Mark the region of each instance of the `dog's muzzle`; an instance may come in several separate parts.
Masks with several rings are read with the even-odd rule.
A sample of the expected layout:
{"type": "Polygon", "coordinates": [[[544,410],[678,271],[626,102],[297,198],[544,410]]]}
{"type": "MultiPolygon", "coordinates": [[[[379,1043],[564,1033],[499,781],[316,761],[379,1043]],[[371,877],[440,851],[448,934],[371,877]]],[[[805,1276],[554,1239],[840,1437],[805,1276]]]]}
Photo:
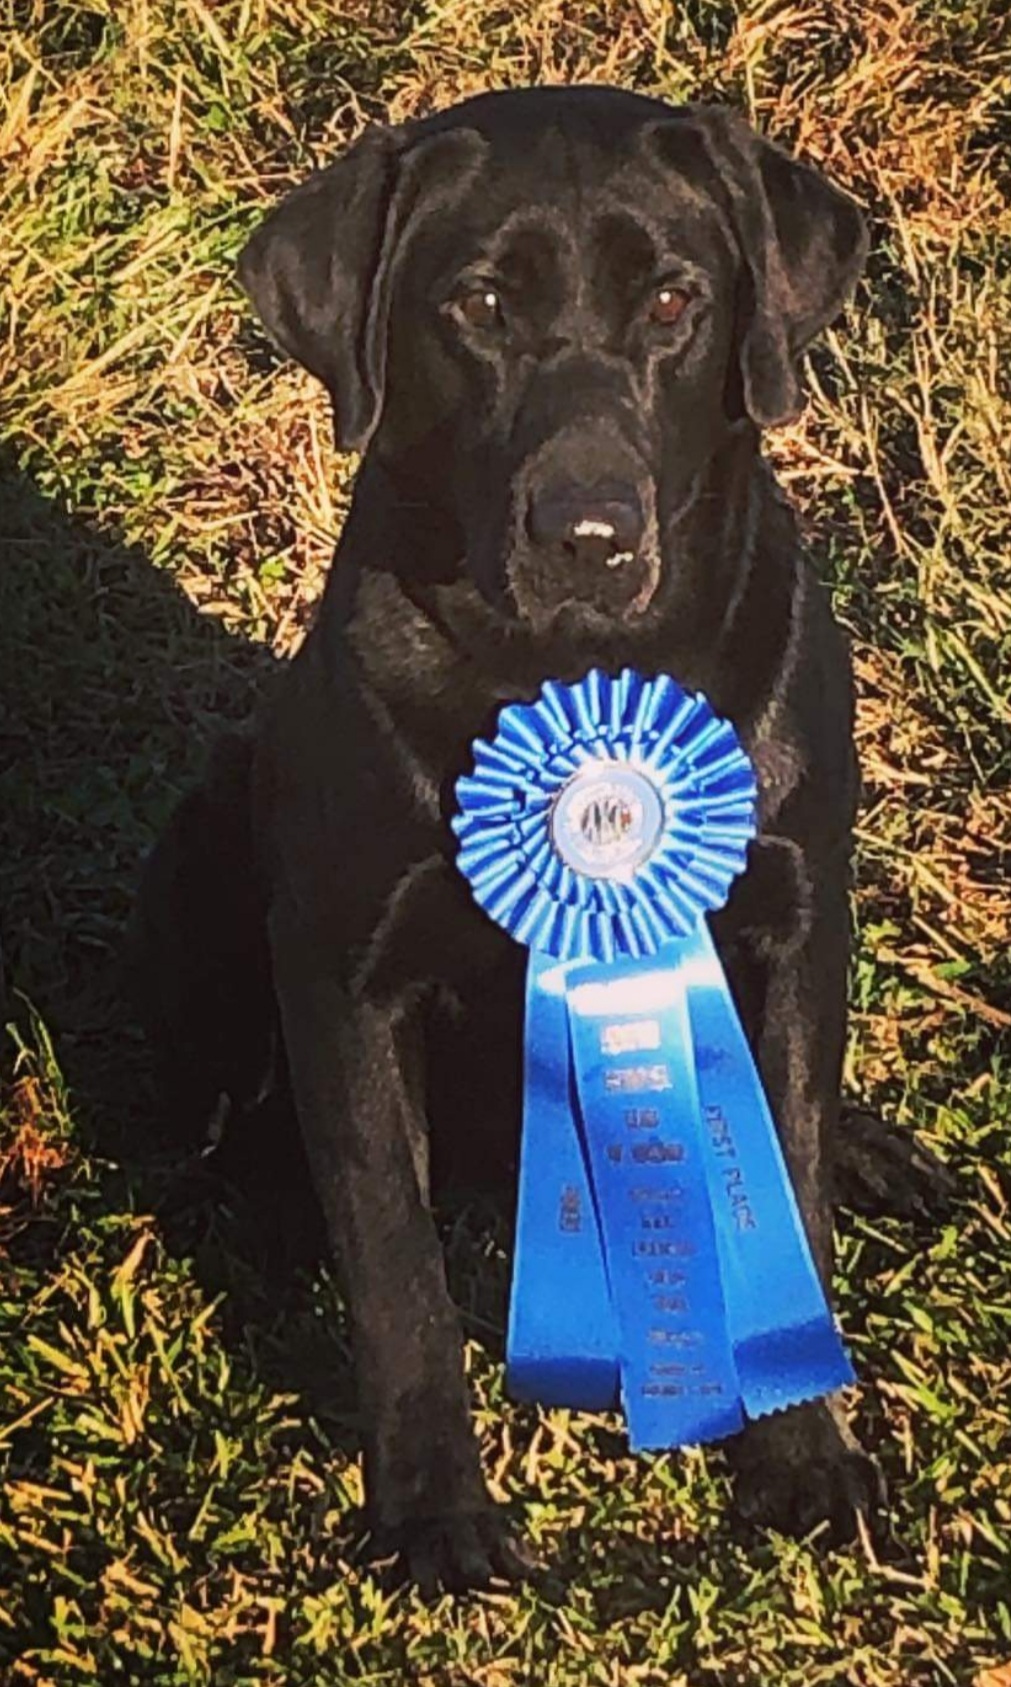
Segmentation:
{"type": "Polygon", "coordinates": [[[642,611],[651,599],[656,583],[655,544],[651,542],[651,524],[645,500],[633,483],[612,479],[586,484],[556,479],[530,489],[525,514],[525,554],[513,574],[513,588],[519,607],[536,618],[564,605],[581,605],[616,619],[642,611]]]}

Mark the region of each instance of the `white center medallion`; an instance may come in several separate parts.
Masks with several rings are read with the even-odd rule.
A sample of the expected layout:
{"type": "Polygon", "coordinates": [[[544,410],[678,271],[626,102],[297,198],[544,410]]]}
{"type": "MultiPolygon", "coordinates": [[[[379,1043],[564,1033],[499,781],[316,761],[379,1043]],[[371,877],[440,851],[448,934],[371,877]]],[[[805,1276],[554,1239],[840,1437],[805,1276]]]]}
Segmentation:
{"type": "Polygon", "coordinates": [[[551,816],[551,837],[555,850],[568,867],[588,877],[627,880],[655,849],[663,827],[662,803],[655,787],[643,772],[622,762],[608,760],[590,762],[569,780],[556,798],[551,816]]]}

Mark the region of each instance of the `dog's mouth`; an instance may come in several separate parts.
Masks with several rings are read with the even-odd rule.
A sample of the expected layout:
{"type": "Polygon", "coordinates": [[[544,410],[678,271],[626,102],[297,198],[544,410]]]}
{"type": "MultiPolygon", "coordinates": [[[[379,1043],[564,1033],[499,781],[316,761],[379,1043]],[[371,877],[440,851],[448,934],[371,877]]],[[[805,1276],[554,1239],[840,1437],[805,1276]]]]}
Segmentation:
{"type": "Polygon", "coordinates": [[[659,559],[642,551],[615,551],[603,540],[582,546],[576,558],[566,546],[531,551],[512,559],[508,572],[510,593],[518,615],[537,628],[555,620],[562,611],[571,611],[595,621],[620,622],[641,616],[653,599],[659,580],[659,559]]]}

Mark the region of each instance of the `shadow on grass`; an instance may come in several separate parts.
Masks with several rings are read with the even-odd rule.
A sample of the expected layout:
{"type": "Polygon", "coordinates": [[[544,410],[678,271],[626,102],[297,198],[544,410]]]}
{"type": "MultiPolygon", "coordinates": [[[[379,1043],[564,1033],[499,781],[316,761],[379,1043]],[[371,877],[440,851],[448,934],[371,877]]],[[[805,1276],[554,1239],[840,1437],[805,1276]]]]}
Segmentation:
{"type": "MultiPolygon", "coordinates": [[[[324,1271],[325,1237],[289,1102],[281,1094],[245,1116],[212,1156],[182,1152],[167,1133],[153,1063],[123,987],[124,943],[144,859],[180,797],[200,779],[216,737],[248,723],[280,664],[267,648],[228,632],[211,616],[200,613],[170,577],[141,551],[44,497],[10,457],[0,454],[0,937],[8,988],[5,1018],[25,1021],[25,998],[51,1029],[78,1133],[101,1167],[102,1204],[109,1213],[152,1212],[170,1253],[191,1260],[206,1294],[220,1296],[224,1335],[280,1390],[298,1389],[308,1408],[345,1442],[353,1401],[348,1346],[335,1293],[324,1271]]],[[[503,1355],[512,1145],[519,1095],[501,1096],[491,1120],[471,1037],[462,1034],[445,1064],[454,1074],[464,1151],[450,1172],[445,1228],[449,1274],[467,1329],[497,1359],[503,1355]]]]}
{"type": "Polygon", "coordinates": [[[307,1387],[322,1407],[348,1404],[346,1348],[323,1327],[306,1267],[322,1254],[322,1231],[290,1109],[275,1103],[247,1122],[242,1142],[228,1142],[223,1165],[200,1155],[182,1159],[165,1136],[152,1062],[123,989],[123,946],[143,859],[182,793],[200,778],[210,747],[222,730],[248,722],[278,663],[267,649],[229,633],[192,603],[142,552],[46,499],[8,457],[0,456],[0,928],[7,988],[6,1017],[24,1021],[26,998],[51,1030],[81,1141],[97,1158],[108,1212],[153,1211],[169,1251],[191,1259],[208,1294],[223,1293],[225,1339],[255,1346],[258,1361],[280,1388],[307,1387]]]}

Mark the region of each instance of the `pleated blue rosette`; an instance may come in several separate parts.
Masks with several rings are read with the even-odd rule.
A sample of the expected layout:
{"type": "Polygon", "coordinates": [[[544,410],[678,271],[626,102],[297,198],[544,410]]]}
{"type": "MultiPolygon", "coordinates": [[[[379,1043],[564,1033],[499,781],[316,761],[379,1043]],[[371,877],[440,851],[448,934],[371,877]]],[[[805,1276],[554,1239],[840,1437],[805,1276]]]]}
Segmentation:
{"type": "Polygon", "coordinates": [[[493,740],[475,740],[473,772],[457,781],[459,866],[484,911],[531,951],[527,987],[523,1138],[507,1356],[508,1385],[518,1398],[597,1410],[622,1401],[633,1448],[663,1447],[727,1436],[752,1417],[834,1390],[853,1377],[820,1287],[767,1103],[704,917],[724,903],[756,830],[755,774],[731,724],[665,674],[647,680],[629,669],[612,678],[594,669],[577,686],[548,681],[534,702],[502,708],[493,740]]]}
{"type": "Polygon", "coordinates": [[[576,687],[547,681],[534,704],[503,707],[493,741],[474,741],[474,771],[457,782],[458,813],[451,822],[461,845],[457,863],[483,908],[516,939],[539,952],[566,959],[591,958],[602,962],[654,954],[665,943],[693,932],[703,914],[722,905],[734,878],[744,869],[748,842],[755,833],[756,789],[754,773],[730,723],[717,717],[704,698],[686,693],[666,674],[648,681],[627,668],[614,680],[595,669],[576,687]]]}

